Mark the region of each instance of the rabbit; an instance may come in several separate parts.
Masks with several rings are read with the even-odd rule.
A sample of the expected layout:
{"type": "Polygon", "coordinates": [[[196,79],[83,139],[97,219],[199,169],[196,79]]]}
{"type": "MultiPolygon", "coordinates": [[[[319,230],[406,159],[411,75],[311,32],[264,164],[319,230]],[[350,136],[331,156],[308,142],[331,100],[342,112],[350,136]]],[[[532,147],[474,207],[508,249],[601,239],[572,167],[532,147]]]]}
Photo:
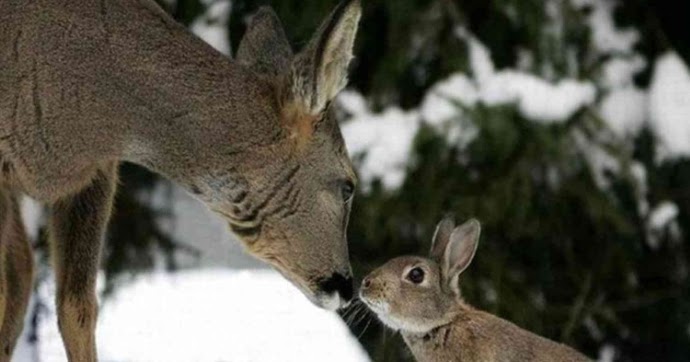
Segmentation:
{"type": "Polygon", "coordinates": [[[472,362],[476,361],[489,362],[521,361],[566,362],[591,361],[587,357],[565,345],[554,342],[532,333],[496,316],[476,309],[464,302],[460,294],[459,276],[468,267],[476,252],[480,231],[480,223],[474,218],[456,228],[449,217],[438,223],[433,239],[430,258],[407,256],[394,258],[365,277],[360,288],[360,298],[378,317],[385,325],[400,332],[405,342],[418,362],[472,362]]]}

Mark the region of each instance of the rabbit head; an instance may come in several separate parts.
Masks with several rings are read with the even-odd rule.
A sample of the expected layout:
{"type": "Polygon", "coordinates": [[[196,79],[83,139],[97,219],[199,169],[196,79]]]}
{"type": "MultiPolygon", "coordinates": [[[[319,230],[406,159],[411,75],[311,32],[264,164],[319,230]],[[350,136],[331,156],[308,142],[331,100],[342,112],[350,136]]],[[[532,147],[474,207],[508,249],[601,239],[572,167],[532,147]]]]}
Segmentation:
{"type": "Polygon", "coordinates": [[[365,277],[360,288],[360,298],[379,318],[382,322],[392,329],[412,333],[425,333],[433,329],[451,322],[457,314],[458,306],[461,301],[458,277],[469,265],[475,254],[480,233],[480,223],[474,218],[455,228],[452,219],[446,218],[439,223],[436,229],[429,258],[410,256],[394,258],[365,277]]]}

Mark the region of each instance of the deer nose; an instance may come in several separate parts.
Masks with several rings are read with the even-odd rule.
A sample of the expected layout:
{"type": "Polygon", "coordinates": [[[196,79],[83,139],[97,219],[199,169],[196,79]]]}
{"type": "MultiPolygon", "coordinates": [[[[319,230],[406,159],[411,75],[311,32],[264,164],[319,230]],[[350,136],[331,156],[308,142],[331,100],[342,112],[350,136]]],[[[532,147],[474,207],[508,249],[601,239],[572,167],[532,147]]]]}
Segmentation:
{"type": "Polygon", "coordinates": [[[319,283],[319,289],[326,293],[331,294],[337,292],[342,299],[346,302],[348,302],[352,299],[353,295],[353,281],[351,276],[345,276],[339,273],[334,273],[333,275],[319,283]]]}

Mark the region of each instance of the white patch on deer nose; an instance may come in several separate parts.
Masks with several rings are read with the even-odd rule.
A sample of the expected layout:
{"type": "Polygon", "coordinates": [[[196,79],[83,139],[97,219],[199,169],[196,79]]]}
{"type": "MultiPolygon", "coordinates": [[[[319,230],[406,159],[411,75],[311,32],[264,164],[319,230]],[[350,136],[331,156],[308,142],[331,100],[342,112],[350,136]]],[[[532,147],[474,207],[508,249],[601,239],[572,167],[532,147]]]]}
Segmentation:
{"type": "Polygon", "coordinates": [[[319,303],[323,308],[331,311],[335,311],[344,306],[345,302],[340,296],[337,292],[334,292],[330,294],[325,294],[318,297],[319,303]]]}

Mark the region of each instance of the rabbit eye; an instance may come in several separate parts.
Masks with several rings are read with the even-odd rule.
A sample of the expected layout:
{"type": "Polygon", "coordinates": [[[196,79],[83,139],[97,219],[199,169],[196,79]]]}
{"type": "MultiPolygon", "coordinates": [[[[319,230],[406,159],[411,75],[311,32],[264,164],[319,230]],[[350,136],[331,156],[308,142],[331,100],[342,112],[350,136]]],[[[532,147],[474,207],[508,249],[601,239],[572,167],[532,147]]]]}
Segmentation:
{"type": "Polygon", "coordinates": [[[415,267],[408,272],[407,277],[408,280],[415,284],[419,284],[423,282],[424,280],[425,274],[423,269],[419,267],[415,267]]]}

